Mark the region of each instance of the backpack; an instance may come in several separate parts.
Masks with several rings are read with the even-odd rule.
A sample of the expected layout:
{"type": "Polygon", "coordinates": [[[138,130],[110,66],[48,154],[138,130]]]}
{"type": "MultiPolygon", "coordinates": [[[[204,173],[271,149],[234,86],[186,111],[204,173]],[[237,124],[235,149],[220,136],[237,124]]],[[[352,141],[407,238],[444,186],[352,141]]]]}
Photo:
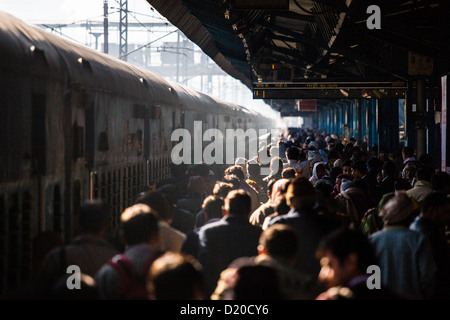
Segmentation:
{"type": "Polygon", "coordinates": [[[144,300],[148,299],[148,292],[146,282],[146,278],[149,269],[154,260],[156,260],[163,253],[157,250],[150,255],[143,268],[142,272],[137,272],[134,266],[128,258],[123,254],[119,254],[113,257],[109,262],[118,273],[122,281],[120,286],[115,295],[115,299],[124,300],[144,300]]]}
{"type": "Polygon", "coordinates": [[[359,227],[360,231],[367,236],[369,236],[374,233],[382,229],[383,228],[383,224],[382,220],[377,214],[377,212],[375,208],[373,208],[368,210],[362,219],[361,223],[359,227]]]}

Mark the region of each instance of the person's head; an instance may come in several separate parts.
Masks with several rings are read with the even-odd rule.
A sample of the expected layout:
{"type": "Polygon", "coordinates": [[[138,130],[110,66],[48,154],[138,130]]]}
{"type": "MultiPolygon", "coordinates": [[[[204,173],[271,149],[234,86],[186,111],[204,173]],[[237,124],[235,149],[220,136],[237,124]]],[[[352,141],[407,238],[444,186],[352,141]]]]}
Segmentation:
{"type": "Polygon", "coordinates": [[[346,190],[354,187],[354,184],[352,180],[347,179],[343,178],[341,181],[340,186],[340,192],[342,192],[346,191],[346,190]]]}
{"type": "Polygon", "coordinates": [[[329,167],[333,167],[334,164],[337,159],[339,159],[339,156],[337,152],[333,149],[328,152],[328,163],[329,167]]]}
{"type": "Polygon", "coordinates": [[[329,199],[331,194],[333,191],[333,186],[332,184],[328,182],[323,180],[319,180],[314,186],[315,189],[318,194],[324,198],[322,199],[329,199]]]}
{"type": "Polygon", "coordinates": [[[343,164],[343,166],[342,164],[343,174],[351,175],[351,164],[352,164],[350,160],[346,160],[343,164]]]}
{"type": "Polygon", "coordinates": [[[239,165],[235,165],[228,167],[225,171],[225,176],[231,175],[235,175],[237,177],[241,180],[244,180],[245,178],[245,173],[243,168],[239,165]]]}
{"type": "Polygon", "coordinates": [[[102,200],[95,199],[93,200],[87,200],[81,205],[78,218],[78,223],[80,228],[80,232],[84,234],[103,235],[107,232],[110,226],[111,220],[111,214],[109,206],[102,200]]]}
{"type": "Polygon", "coordinates": [[[225,203],[224,207],[225,211],[228,215],[233,216],[248,217],[250,213],[251,209],[251,199],[249,195],[242,189],[237,189],[239,190],[234,190],[229,193],[225,199],[225,203]]]}
{"type": "Polygon", "coordinates": [[[213,195],[214,195],[218,197],[225,198],[232,189],[233,191],[233,184],[220,181],[218,181],[215,185],[213,189],[213,195]]]}
{"type": "Polygon", "coordinates": [[[435,222],[440,225],[445,226],[450,224],[450,201],[444,193],[440,192],[432,192],[425,197],[421,204],[420,215],[425,217],[435,222]]]}
{"type": "Polygon", "coordinates": [[[295,146],[290,146],[286,151],[286,157],[288,160],[292,160],[299,161],[300,159],[300,150],[299,148],[295,146]]]}
{"type": "Polygon", "coordinates": [[[171,162],[169,165],[170,170],[173,177],[177,178],[181,178],[185,176],[187,171],[187,165],[183,163],[179,164],[175,164],[171,162]]]}
{"type": "Polygon", "coordinates": [[[421,165],[426,167],[433,168],[433,162],[432,158],[429,153],[425,153],[421,155],[418,160],[421,165]]]}
{"type": "Polygon", "coordinates": [[[275,224],[270,226],[265,230],[262,233],[259,240],[258,250],[259,254],[263,255],[267,255],[273,257],[274,259],[282,261],[293,265],[297,256],[298,250],[298,237],[294,229],[288,225],[282,224],[275,224]]]}
{"type": "Polygon", "coordinates": [[[276,180],[271,188],[271,193],[270,198],[272,203],[275,204],[281,196],[282,196],[287,192],[288,186],[291,180],[290,179],[282,178],[283,179],[276,180]]]}
{"type": "Polygon", "coordinates": [[[158,220],[158,215],[147,205],[139,203],[125,209],[120,217],[124,241],[129,246],[140,244],[150,244],[157,247],[159,237],[158,220]]]}
{"type": "Polygon", "coordinates": [[[291,208],[300,209],[311,209],[314,207],[316,200],[316,193],[314,188],[307,178],[303,177],[298,177],[289,184],[286,195],[286,199],[288,204],[291,208]]]}
{"type": "Polygon", "coordinates": [[[270,162],[270,166],[271,172],[275,175],[281,175],[281,173],[283,169],[283,163],[281,158],[279,157],[272,157],[270,162]]]}
{"type": "Polygon", "coordinates": [[[145,204],[150,207],[152,211],[156,211],[157,214],[160,219],[169,223],[172,219],[172,211],[168,202],[163,192],[159,191],[146,191],[148,192],[141,193],[135,202],[138,203],[145,204]]]}
{"type": "Polygon", "coordinates": [[[191,175],[194,176],[208,177],[209,175],[209,167],[207,164],[203,163],[199,164],[197,164],[192,168],[191,175]]]}
{"type": "Polygon", "coordinates": [[[338,176],[343,173],[343,171],[341,167],[332,167],[330,170],[330,175],[331,181],[333,184],[335,183],[338,176]]]}
{"type": "Polygon", "coordinates": [[[384,222],[384,227],[391,226],[408,226],[412,221],[414,217],[414,203],[405,191],[396,191],[391,199],[388,200],[381,210],[379,215],[381,216],[384,222]]]}
{"type": "Polygon", "coordinates": [[[316,252],[316,256],[321,265],[321,270],[319,274],[319,280],[329,288],[337,286],[345,286],[349,281],[358,276],[366,273],[367,267],[376,263],[374,251],[366,236],[356,230],[346,229],[339,229],[331,233],[322,239],[316,252]]]}
{"type": "Polygon", "coordinates": [[[202,270],[201,266],[197,260],[191,256],[173,252],[167,252],[153,262],[147,280],[147,289],[150,295],[150,299],[159,300],[202,300],[204,297],[204,287],[202,270]]]}
{"type": "Polygon", "coordinates": [[[328,151],[332,151],[336,146],[336,143],[334,139],[330,139],[327,144],[327,149],[328,151]]]}
{"type": "Polygon", "coordinates": [[[378,172],[380,171],[383,165],[383,161],[376,157],[371,157],[367,162],[367,167],[369,171],[378,172]]]}
{"type": "Polygon", "coordinates": [[[294,168],[289,167],[284,169],[283,168],[282,174],[282,178],[291,179],[296,177],[296,172],[294,168]]]}
{"type": "Polygon", "coordinates": [[[290,210],[290,208],[287,202],[285,195],[283,195],[277,199],[275,203],[275,213],[278,215],[282,215],[287,214],[290,210]]]}
{"type": "Polygon", "coordinates": [[[402,156],[403,160],[405,160],[414,156],[414,150],[413,148],[409,146],[406,146],[402,148],[402,156]]]}
{"type": "Polygon", "coordinates": [[[203,202],[202,207],[205,213],[205,219],[209,220],[210,219],[218,219],[222,218],[223,214],[223,211],[224,201],[221,197],[215,196],[207,196],[203,202]]]}
{"type": "Polygon", "coordinates": [[[436,173],[432,176],[431,181],[432,188],[433,190],[438,192],[442,192],[446,194],[450,194],[450,175],[445,172],[441,171],[436,173]]]}
{"type": "Polygon", "coordinates": [[[236,165],[241,166],[243,170],[245,175],[247,174],[247,166],[248,160],[242,157],[239,157],[235,159],[235,161],[234,165],[236,165]]]}
{"type": "Polygon", "coordinates": [[[187,186],[187,190],[189,193],[196,194],[201,194],[205,193],[206,189],[206,185],[202,177],[203,176],[191,176],[189,179],[188,185],[187,186]]]}
{"type": "Polygon", "coordinates": [[[176,186],[172,184],[166,184],[157,189],[159,191],[163,193],[166,198],[169,205],[176,205],[177,202],[179,198],[179,188],[176,186]]]}
{"type": "Polygon", "coordinates": [[[383,177],[388,177],[397,178],[398,174],[397,169],[397,167],[394,161],[390,160],[389,160],[385,162],[382,168],[382,173],[383,177]]]}
{"type": "Polygon", "coordinates": [[[251,179],[257,178],[261,176],[261,168],[260,164],[256,161],[254,160],[250,160],[247,164],[247,170],[248,174],[251,179]]]}
{"type": "Polygon", "coordinates": [[[360,179],[365,175],[367,174],[367,167],[364,161],[354,161],[351,166],[351,172],[354,178],[356,179],[360,179]]]}
{"type": "Polygon", "coordinates": [[[324,163],[322,162],[318,162],[314,164],[313,173],[314,177],[315,175],[318,180],[319,180],[323,177],[327,175],[327,171],[324,163]]]}
{"type": "Polygon", "coordinates": [[[231,174],[223,177],[223,181],[228,184],[231,184],[233,190],[239,189],[240,185],[240,179],[235,175],[231,175],[231,174]]]}
{"type": "Polygon", "coordinates": [[[419,167],[416,172],[416,177],[417,181],[425,181],[430,182],[432,177],[433,171],[431,168],[427,167],[419,167]]]}

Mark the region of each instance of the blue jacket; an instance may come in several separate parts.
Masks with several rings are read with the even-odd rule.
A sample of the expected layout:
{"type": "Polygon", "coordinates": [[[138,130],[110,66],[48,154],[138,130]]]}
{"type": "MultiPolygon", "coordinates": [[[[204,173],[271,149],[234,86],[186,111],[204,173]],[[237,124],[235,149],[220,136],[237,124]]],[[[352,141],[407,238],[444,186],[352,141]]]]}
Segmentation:
{"type": "Polygon", "coordinates": [[[435,274],[436,268],[429,241],[420,233],[404,227],[389,227],[371,235],[369,239],[374,248],[381,272],[381,279],[382,285],[390,288],[398,294],[407,299],[425,299],[430,298],[433,291],[435,274]]]}

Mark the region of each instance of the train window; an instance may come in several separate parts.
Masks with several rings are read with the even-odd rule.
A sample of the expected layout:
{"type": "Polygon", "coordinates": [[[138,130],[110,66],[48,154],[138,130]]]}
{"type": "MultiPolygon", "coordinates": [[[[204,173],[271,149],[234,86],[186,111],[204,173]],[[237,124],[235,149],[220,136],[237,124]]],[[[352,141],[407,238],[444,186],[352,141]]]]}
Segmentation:
{"type": "Polygon", "coordinates": [[[109,150],[109,146],[108,135],[106,131],[102,131],[99,135],[98,146],[98,151],[102,152],[106,152],[109,150]]]}
{"type": "Polygon", "coordinates": [[[72,213],[74,216],[78,216],[81,204],[82,199],[81,192],[81,184],[79,180],[76,180],[73,185],[72,207],[72,213]]]}
{"type": "Polygon", "coordinates": [[[92,168],[94,163],[95,149],[95,120],[94,107],[88,107],[85,112],[85,128],[86,132],[85,137],[85,155],[88,168],[92,168]]]}
{"type": "Polygon", "coordinates": [[[106,199],[106,179],[105,174],[103,171],[100,176],[100,197],[102,200],[106,199]]]}
{"type": "Polygon", "coordinates": [[[172,130],[174,130],[176,126],[176,114],[174,110],[172,113],[172,130]]]}
{"type": "Polygon", "coordinates": [[[230,116],[225,116],[224,119],[225,122],[230,122],[230,116]]]}
{"type": "Polygon", "coordinates": [[[61,207],[62,203],[60,186],[59,185],[55,185],[54,189],[53,200],[53,230],[57,232],[61,232],[62,230],[62,209],[61,207]]]}
{"type": "Polygon", "coordinates": [[[80,126],[79,127],[77,123],[74,123],[73,128],[73,160],[77,160],[76,159],[84,156],[84,128],[80,126]]]}
{"type": "Polygon", "coordinates": [[[184,128],[185,126],[185,112],[183,111],[182,110],[181,115],[180,124],[181,128],[184,128]]]}
{"type": "Polygon", "coordinates": [[[151,108],[150,115],[150,119],[160,119],[161,115],[161,108],[159,106],[155,106],[151,108]]]}
{"type": "Polygon", "coordinates": [[[31,151],[34,170],[37,173],[41,174],[45,174],[46,170],[46,96],[42,94],[38,94],[34,93],[32,96],[32,113],[31,136],[32,142],[31,151]]]}
{"type": "Polygon", "coordinates": [[[146,106],[141,104],[134,104],[133,107],[133,118],[144,119],[146,118],[147,112],[146,106]]]}

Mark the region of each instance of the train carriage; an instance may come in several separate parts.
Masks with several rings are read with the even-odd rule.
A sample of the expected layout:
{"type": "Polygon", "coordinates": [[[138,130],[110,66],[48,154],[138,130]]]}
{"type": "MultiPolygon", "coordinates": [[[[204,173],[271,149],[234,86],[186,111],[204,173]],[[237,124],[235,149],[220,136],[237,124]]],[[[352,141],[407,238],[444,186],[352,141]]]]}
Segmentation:
{"type": "Polygon", "coordinates": [[[222,131],[228,128],[271,128],[275,126],[273,120],[194,90],[166,80],[151,72],[61,38],[29,25],[8,14],[0,12],[0,266],[0,294],[21,286],[26,283],[31,272],[31,238],[44,230],[53,230],[61,233],[68,242],[73,236],[73,223],[82,201],[89,198],[102,198],[108,202],[113,212],[113,226],[117,226],[120,214],[145,187],[170,175],[169,166],[172,146],[171,134],[177,127],[192,130],[193,121],[202,121],[204,130],[215,127],[222,131]]]}

